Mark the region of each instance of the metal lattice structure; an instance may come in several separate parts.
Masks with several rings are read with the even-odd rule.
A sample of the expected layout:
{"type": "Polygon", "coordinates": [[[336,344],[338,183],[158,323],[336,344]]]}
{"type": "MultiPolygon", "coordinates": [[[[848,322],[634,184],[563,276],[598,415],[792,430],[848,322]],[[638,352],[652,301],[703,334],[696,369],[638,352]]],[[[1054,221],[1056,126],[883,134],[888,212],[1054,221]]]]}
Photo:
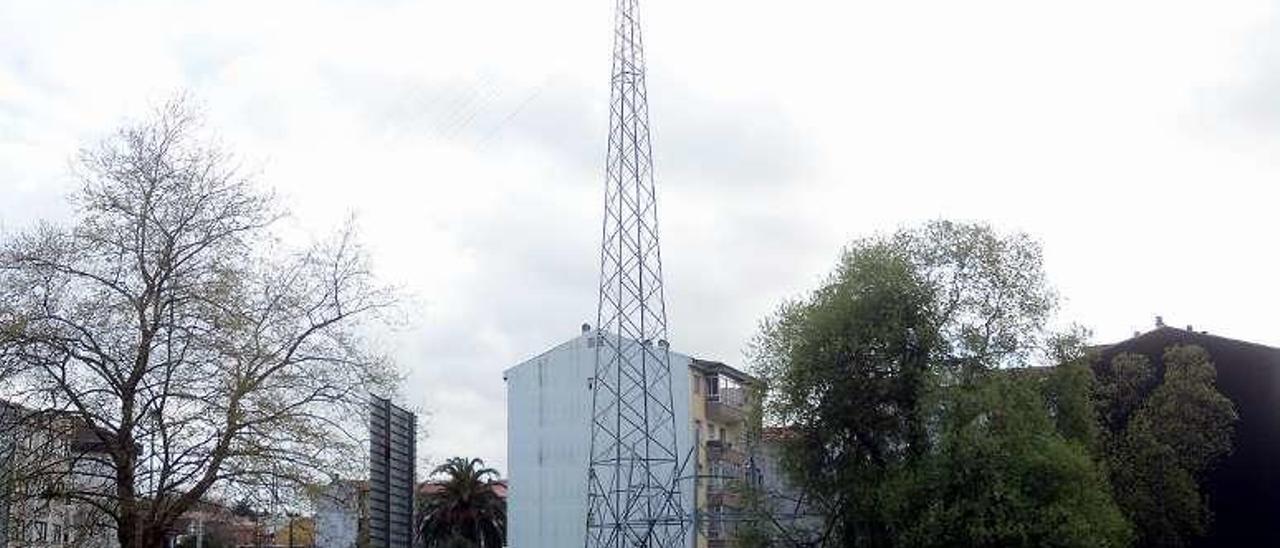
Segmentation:
{"type": "Polygon", "coordinates": [[[586,547],[591,548],[663,548],[684,546],[690,522],[677,484],[683,461],[677,447],[656,205],[653,175],[643,48],[636,0],[616,0],[605,202],[593,391],[586,547]]]}

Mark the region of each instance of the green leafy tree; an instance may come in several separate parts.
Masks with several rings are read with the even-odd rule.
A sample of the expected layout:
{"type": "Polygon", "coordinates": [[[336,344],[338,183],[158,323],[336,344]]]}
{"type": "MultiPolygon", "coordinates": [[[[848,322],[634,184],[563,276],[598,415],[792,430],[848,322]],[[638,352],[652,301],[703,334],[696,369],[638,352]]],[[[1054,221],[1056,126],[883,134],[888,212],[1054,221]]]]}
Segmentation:
{"type": "Polygon", "coordinates": [[[937,331],[941,363],[976,369],[1025,365],[1027,359],[1042,351],[1055,335],[1043,327],[1057,305],[1057,294],[1046,284],[1041,246],[1026,233],[999,233],[986,224],[939,220],[911,229],[900,230],[892,238],[865,240],[854,245],[854,249],[871,245],[887,245],[912,266],[912,273],[923,280],[930,296],[926,303],[927,311],[937,331]]]}
{"type": "Polygon", "coordinates": [[[1167,349],[1162,357],[1165,367],[1163,380],[1135,415],[1134,421],[1150,431],[1162,442],[1172,448],[1177,456],[1175,461],[1189,472],[1198,477],[1221,457],[1230,453],[1232,448],[1233,424],[1238,418],[1233,403],[1216,389],[1216,371],[1206,351],[1197,346],[1174,346],[1167,349]]]}
{"type": "Polygon", "coordinates": [[[496,470],[486,467],[481,459],[454,457],[434,469],[431,476],[440,478],[437,491],[424,493],[418,502],[420,519],[419,532],[423,545],[429,548],[452,548],[457,547],[496,548],[504,545],[506,525],[506,502],[495,492],[493,481],[499,476],[496,470]]]}
{"type": "Polygon", "coordinates": [[[1184,546],[1208,531],[1212,517],[1200,485],[1204,475],[1218,459],[1230,453],[1232,447],[1233,423],[1238,419],[1232,402],[1215,389],[1216,372],[1206,351],[1196,346],[1173,346],[1165,350],[1163,379],[1157,384],[1155,371],[1143,355],[1120,354],[1104,369],[1104,382],[1100,385],[1098,405],[1109,417],[1105,455],[1116,500],[1137,528],[1139,546],[1184,546]]]}
{"type": "Polygon", "coordinates": [[[1090,547],[1126,546],[1131,538],[1130,526],[1110,496],[1105,474],[1100,471],[1083,445],[1058,434],[1045,401],[1031,377],[1002,374],[991,374],[949,391],[947,410],[943,414],[938,446],[920,465],[905,471],[895,527],[900,532],[894,543],[901,546],[1090,547]]]}
{"type": "Polygon", "coordinates": [[[1132,416],[1155,386],[1157,379],[1153,367],[1144,355],[1124,353],[1115,357],[1102,370],[1102,375],[1098,386],[1099,412],[1108,432],[1115,434],[1124,430],[1132,416]]]}
{"type": "Polygon", "coordinates": [[[785,304],[776,317],[767,321],[756,346],[756,362],[772,389],[768,403],[772,419],[795,430],[795,437],[784,449],[784,467],[791,471],[796,485],[826,501],[831,537],[875,545],[890,537],[879,516],[880,487],[888,470],[925,448],[926,431],[922,406],[929,384],[928,355],[937,332],[928,308],[931,296],[928,287],[902,254],[887,242],[869,242],[847,250],[835,274],[807,300],[785,304]]]}
{"type": "MultiPolygon", "coordinates": [[[[1007,410],[986,384],[993,370],[1022,364],[1049,348],[1050,334],[1044,327],[1057,299],[1044,281],[1039,245],[1023,234],[1002,235],[983,225],[939,221],[889,236],[858,241],[846,249],[834,273],[808,297],[787,303],[765,322],[753,348],[754,364],[771,389],[767,399],[768,420],[794,431],[783,451],[783,465],[797,485],[815,496],[827,521],[823,537],[827,545],[883,546],[921,544],[944,531],[969,531],[950,538],[961,543],[1024,545],[1070,533],[1059,545],[1118,545],[1128,532],[1084,446],[1058,434],[1041,393],[1019,389],[996,395],[1024,397],[1022,405],[1007,410]],[[938,505],[921,507],[919,501],[933,499],[938,505]]],[[[1074,396],[1053,402],[1074,413],[1080,402],[1074,396]]]]}
{"type": "Polygon", "coordinates": [[[1048,374],[1041,388],[1049,412],[1058,433],[1066,439],[1079,444],[1092,453],[1099,448],[1101,433],[1101,424],[1094,398],[1096,383],[1095,375],[1085,359],[1075,359],[1053,368],[1048,374]]]}

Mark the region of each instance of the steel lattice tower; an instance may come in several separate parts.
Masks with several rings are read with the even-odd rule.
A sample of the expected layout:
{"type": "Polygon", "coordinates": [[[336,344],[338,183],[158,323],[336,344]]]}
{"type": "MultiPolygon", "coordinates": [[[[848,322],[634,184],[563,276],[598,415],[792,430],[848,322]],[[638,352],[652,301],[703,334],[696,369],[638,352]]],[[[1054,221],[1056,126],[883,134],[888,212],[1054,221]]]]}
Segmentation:
{"type": "Polygon", "coordinates": [[[616,0],[604,215],[593,393],[586,546],[590,548],[671,548],[683,546],[690,522],[677,483],[682,461],[677,449],[655,194],[642,40],[636,0],[616,0]]]}

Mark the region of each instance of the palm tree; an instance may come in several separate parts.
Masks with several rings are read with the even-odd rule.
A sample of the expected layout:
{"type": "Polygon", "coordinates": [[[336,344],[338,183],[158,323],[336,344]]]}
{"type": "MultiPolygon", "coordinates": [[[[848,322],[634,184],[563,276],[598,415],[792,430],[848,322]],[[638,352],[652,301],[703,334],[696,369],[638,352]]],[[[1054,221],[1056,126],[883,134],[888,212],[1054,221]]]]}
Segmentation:
{"type": "Polygon", "coordinates": [[[506,519],[505,501],[493,488],[498,471],[485,467],[482,459],[454,457],[434,469],[431,476],[439,479],[430,481],[419,497],[419,533],[426,548],[463,547],[486,548],[501,548],[505,539],[506,519]]]}

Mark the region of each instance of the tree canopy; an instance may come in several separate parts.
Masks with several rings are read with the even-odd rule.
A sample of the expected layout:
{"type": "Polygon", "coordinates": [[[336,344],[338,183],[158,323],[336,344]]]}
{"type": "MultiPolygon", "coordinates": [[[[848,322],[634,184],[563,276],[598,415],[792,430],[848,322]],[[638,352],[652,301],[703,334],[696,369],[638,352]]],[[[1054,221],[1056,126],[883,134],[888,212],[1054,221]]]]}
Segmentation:
{"type": "Polygon", "coordinates": [[[782,464],[793,483],[811,495],[826,517],[820,537],[829,546],[1120,546],[1166,542],[1151,535],[1155,529],[1201,532],[1197,476],[1230,447],[1230,403],[1212,387],[1212,367],[1201,349],[1171,349],[1162,380],[1136,357],[1122,356],[1097,380],[1085,354],[1082,333],[1058,334],[1048,328],[1058,299],[1045,280],[1039,244],[1023,233],[1002,234],[985,225],[938,221],[890,235],[858,240],[846,248],[833,274],[808,296],[786,303],[764,322],[751,352],[755,369],[767,383],[765,421],[790,433],[782,441],[782,464]],[[1171,510],[1152,506],[1156,499],[1182,506],[1171,510]],[[1174,521],[1143,518],[1145,512],[1174,521]]]}
{"type": "Polygon", "coordinates": [[[1173,346],[1163,353],[1163,379],[1144,355],[1120,354],[1101,368],[1098,405],[1109,414],[1103,442],[1104,456],[1110,470],[1112,487],[1117,501],[1138,530],[1138,546],[1185,546],[1193,539],[1206,533],[1212,520],[1207,501],[1199,487],[1204,474],[1217,460],[1231,452],[1233,429],[1237,416],[1232,403],[1214,388],[1216,372],[1206,352],[1197,346],[1173,346]]]}
{"type": "Polygon", "coordinates": [[[206,495],[262,494],[318,481],[323,475],[361,463],[361,418],[369,390],[386,392],[397,379],[393,368],[360,334],[395,298],[375,281],[352,228],[299,248],[282,244],[275,227],[283,212],[273,196],[240,168],[235,158],[203,134],[200,115],[187,100],[174,100],[83,151],[75,166],[80,185],[73,198],[74,218],[65,225],[48,223],[4,239],[0,250],[0,397],[28,409],[53,411],[72,420],[91,436],[94,450],[75,452],[70,470],[94,480],[69,482],[66,497],[98,509],[113,521],[122,547],[156,546],[177,517],[206,495]]]}
{"type": "Polygon", "coordinates": [[[421,494],[418,502],[419,534],[423,545],[429,548],[467,547],[472,548],[497,548],[504,545],[506,529],[506,502],[495,489],[498,471],[484,466],[483,460],[454,457],[434,469],[431,476],[435,479],[428,482],[429,489],[421,494]]]}

